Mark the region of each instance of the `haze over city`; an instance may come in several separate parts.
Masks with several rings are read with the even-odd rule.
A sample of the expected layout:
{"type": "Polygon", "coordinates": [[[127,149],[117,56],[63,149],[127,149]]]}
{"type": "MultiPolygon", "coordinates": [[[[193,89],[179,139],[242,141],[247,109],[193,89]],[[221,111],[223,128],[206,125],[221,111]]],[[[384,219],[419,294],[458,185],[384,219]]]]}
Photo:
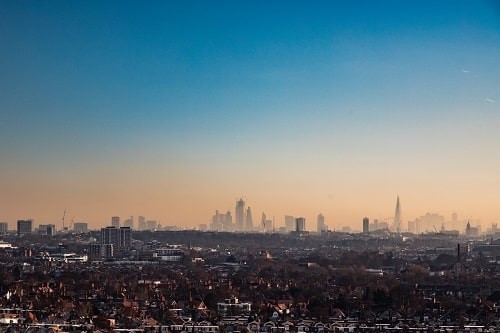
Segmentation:
{"type": "Polygon", "coordinates": [[[304,216],[313,230],[316,216],[322,212],[330,229],[346,225],[360,229],[363,216],[381,219],[393,217],[397,194],[401,199],[404,223],[428,212],[479,219],[485,228],[500,219],[500,5],[495,1],[306,2],[138,2],[1,1],[0,12],[0,221],[8,221],[12,228],[17,219],[33,218],[38,223],[59,223],[64,210],[76,221],[87,221],[92,228],[109,224],[111,216],[144,215],[165,225],[192,227],[209,222],[216,209],[233,211],[236,199],[244,196],[257,222],[263,211],[282,225],[283,215],[304,216]]]}

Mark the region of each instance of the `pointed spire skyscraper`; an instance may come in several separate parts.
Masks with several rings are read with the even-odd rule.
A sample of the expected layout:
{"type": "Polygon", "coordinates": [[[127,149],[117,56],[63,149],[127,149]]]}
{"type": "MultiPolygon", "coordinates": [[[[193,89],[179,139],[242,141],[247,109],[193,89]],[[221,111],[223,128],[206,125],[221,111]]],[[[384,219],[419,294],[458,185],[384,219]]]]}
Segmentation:
{"type": "Polygon", "coordinates": [[[393,224],[393,228],[397,233],[401,232],[402,217],[400,204],[399,195],[397,196],[397,200],[395,212],[393,224]]]}

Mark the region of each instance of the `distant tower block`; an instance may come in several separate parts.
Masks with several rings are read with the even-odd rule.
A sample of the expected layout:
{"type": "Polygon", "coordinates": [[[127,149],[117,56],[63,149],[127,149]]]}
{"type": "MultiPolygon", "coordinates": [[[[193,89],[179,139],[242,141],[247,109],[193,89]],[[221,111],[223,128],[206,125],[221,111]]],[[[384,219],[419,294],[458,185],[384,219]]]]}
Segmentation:
{"type": "Polygon", "coordinates": [[[240,231],[244,230],[245,224],[245,204],[244,200],[241,198],[236,202],[235,213],[235,226],[237,231],[240,231]]]}
{"type": "Polygon", "coordinates": [[[111,226],[118,228],[120,227],[120,217],[118,216],[113,216],[111,219],[111,226]]]}
{"type": "Polygon", "coordinates": [[[306,228],[305,227],[305,218],[303,217],[299,217],[295,219],[296,223],[296,232],[304,232],[306,228]]]}
{"type": "Polygon", "coordinates": [[[363,219],[363,225],[362,223],[363,229],[363,233],[369,233],[369,219],[370,218],[366,217],[364,218],[363,219]]]}
{"type": "Polygon", "coordinates": [[[402,217],[400,203],[399,196],[397,196],[397,200],[394,218],[393,227],[396,232],[401,232],[402,217]]]}
{"type": "Polygon", "coordinates": [[[245,225],[245,229],[248,231],[252,231],[253,229],[253,220],[252,216],[251,209],[252,208],[248,207],[246,213],[245,225]]]}
{"type": "Polygon", "coordinates": [[[327,227],[325,224],[325,220],[324,215],[320,213],[317,217],[317,232],[319,233],[327,231],[328,228],[327,227]]]}

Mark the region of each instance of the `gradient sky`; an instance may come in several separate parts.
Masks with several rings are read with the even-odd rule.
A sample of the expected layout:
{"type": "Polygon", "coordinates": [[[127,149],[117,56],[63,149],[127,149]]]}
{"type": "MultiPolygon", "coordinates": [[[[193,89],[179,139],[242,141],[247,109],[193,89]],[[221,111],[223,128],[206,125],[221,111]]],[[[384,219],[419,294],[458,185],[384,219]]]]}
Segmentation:
{"type": "Polygon", "coordinates": [[[359,229],[364,216],[383,219],[394,215],[396,196],[400,194],[404,221],[429,212],[480,218],[485,226],[500,219],[500,5],[499,1],[66,1],[0,1],[0,218],[14,228],[15,219],[34,218],[36,223],[59,223],[64,209],[77,221],[87,221],[93,227],[109,224],[111,215],[143,215],[164,225],[196,226],[208,222],[216,209],[234,211],[236,197],[245,196],[256,220],[264,212],[282,226],[284,214],[306,217],[309,230],[314,228],[316,214],[322,212],[331,229],[350,224],[359,229]]]}

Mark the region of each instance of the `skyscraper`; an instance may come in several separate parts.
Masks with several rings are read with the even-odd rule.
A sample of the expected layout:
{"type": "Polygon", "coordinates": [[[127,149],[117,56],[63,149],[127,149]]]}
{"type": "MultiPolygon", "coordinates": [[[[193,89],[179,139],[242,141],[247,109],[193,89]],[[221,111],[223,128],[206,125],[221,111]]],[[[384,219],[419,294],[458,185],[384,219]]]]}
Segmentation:
{"type": "Polygon", "coordinates": [[[212,222],[210,226],[211,230],[218,231],[222,231],[223,222],[222,213],[221,215],[217,209],[214,216],[213,214],[212,221],[212,222]]]}
{"type": "Polygon", "coordinates": [[[139,216],[138,219],[138,230],[146,230],[147,228],[146,222],[146,218],[143,216],[139,216]]]}
{"type": "Polygon", "coordinates": [[[235,212],[235,230],[240,231],[244,230],[245,225],[244,224],[245,220],[244,215],[245,203],[241,197],[236,203],[235,212]]]}
{"type": "Polygon", "coordinates": [[[146,221],[146,228],[144,229],[148,230],[153,231],[157,229],[158,228],[158,224],[156,220],[150,220],[146,221]]]}
{"type": "Polygon", "coordinates": [[[285,228],[287,232],[291,232],[296,230],[295,220],[295,216],[285,215],[285,228]]]}
{"type": "Polygon", "coordinates": [[[212,218],[212,222],[210,226],[211,230],[228,232],[233,230],[232,217],[231,213],[228,209],[227,213],[223,214],[218,211],[217,209],[215,214],[212,218]]]}
{"type": "Polygon", "coordinates": [[[369,231],[369,219],[370,218],[366,217],[364,218],[363,219],[363,233],[368,233],[369,231]]]}
{"type": "Polygon", "coordinates": [[[325,224],[325,220],[323,214],[320,213],[317,218],[317,232],[320,233],[324,231],[327,231],[327,228],[325,224]]]}
{"type": "Polygon", "coordinates": [[[253,229],[253,222],[252,215],[250,207],[247,208],[245,223],[245,229],[248,231],[252,231],[253,229]]]}
{"type": "Polygon", "coordinates": [[[134,223],[133,220],[134,220],[133,216],[130,216],[130,217],[124,220],[123,225],[128,227],[132,227],[134,223]]]}
{"type": "Polygon", "coordinates": [[[305,218],[303,217],[299,217],[295,219],[296,225],[296,232],[304,232],[305,230],[305,218]]]}
{"type": "Polygon", "coordinates": [[[132,217],[130,218],[125,220],[123,226],[126,227],[133,228],[133,219],[132,217]]]}
{"type": "Polygon", "coordinates": [[[223,218],[223,231],[233,231],[232,215],[231,214],[230,210],[228,210],[223,218]]]}
{"type": "Polygon", "coordinates": [[[397,196],[397,200],[394,218],[393,227],[394,230],[399,233],[401,230],[402,219],[400,203],[399,196],[397,196]]]}
{"type": "Polygon", "coordinates": [[[273,220],[268,220],[264,212],[262,213],[261,224],[261,230],[265,232],[272,232],[274,227],[274,225],[273,220]]]}
{"type": "Polygon", "coordinates": [[[118,216],[113,216],[111,219],[111,226],[116,227],[116,228],[120,227],[120,217],[118,216]]]}

